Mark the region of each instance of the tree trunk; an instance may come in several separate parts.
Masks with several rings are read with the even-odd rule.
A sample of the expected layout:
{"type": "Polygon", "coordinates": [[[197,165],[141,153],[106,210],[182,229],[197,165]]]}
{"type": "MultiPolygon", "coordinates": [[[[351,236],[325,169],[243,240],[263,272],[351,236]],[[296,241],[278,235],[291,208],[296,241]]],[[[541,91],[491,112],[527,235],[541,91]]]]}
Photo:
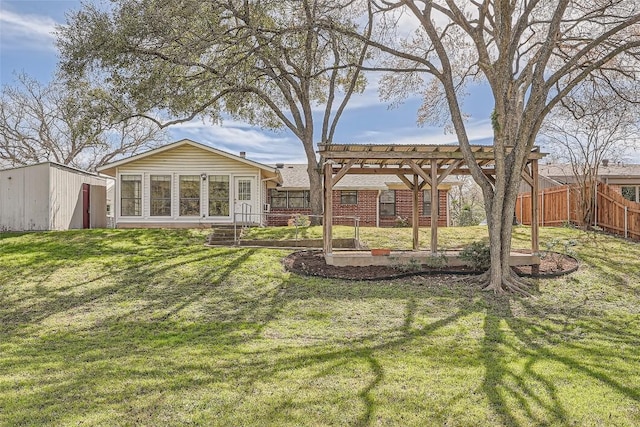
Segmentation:
{"type": "Polygon", "coordinates": [[[321,170],[316,161],[314,161],[313,164],[309,163],[307,171],[308,171],[310,186],[310,200],[311,214],[319,216],[311,216],[311,225],[317,225],[321,224],[321,219],[323,212],[323,183],[321,170]]]}
{"type": "Polygon", "coordinates": [[[307,160],[307,170],[310,187],[310,201],[311,215],[313,215],[310,219],[312,225],[320,225],[323,212],[323,188],[322,169],[318,162],[313,141],[312,131],[308,131],[302,141],[307,160]]]}
{"type": "Polygon", "coordinates": [[[491,266],[487,276],[483,277],[487,283],[484,290],[500,294],[506,291],[516,292],[525,295],[530,295],[526,289],[526,283],[515,274],[510,266],[511,238],[513,227],[513,218],[515,206],[515,198],[508,195],[519,185],[519,180],[512,175],[506,179],[507,185],[497,185],[490,201],[489,207],[486,209],[488,221],[491,262],[491,266]]]}

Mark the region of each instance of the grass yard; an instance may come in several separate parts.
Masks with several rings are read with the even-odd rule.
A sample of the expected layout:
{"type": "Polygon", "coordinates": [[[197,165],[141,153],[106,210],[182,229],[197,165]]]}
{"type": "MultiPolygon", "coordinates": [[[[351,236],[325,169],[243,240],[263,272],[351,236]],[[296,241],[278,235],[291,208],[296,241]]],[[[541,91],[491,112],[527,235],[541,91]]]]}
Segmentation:
{"type": "MultiPolygon", "coordinates": [[[[101,230],[0,235],[0,425],[186,425],[255,426],[279,425],[616,426],[640,425],[640,244],[565,228],[542,228],[541,241],[576,239],[581,270],[564,278],[535,281],[535,298],[496,297],[458,278],[417,277],[392,281],[356,282],[301,277],[284,272],[279,260],[290,251],[261,248],[204,248],[204,232],[184,230],[101,230]]],[[[410,229],[363,229],[360,236],[371,246],[410,247],[410,229]]],[[[485,236],[486,228],[439,229],[442,247],[453,247],[485,236]]],[[[529,229],[517,226],[513,246],[529,248],[529,229]]],[[[256,231],[265,238],[283,238],[284,229],[256,231]]],[[[350,228],[337,228],[336,237],[352,237],[350,228]]],[[[304,231],[310,238],[320,233],[318,226],[304,231]]],[[[429,230],[421,230],[423,242],[429,242],[429,230]]]]}

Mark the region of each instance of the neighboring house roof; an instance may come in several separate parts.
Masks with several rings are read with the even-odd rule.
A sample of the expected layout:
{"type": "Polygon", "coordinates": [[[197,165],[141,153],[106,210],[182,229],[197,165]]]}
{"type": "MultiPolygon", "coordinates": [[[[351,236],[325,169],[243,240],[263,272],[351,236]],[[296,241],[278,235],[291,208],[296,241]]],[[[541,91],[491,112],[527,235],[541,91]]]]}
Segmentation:
{"type": "MultiPolygon", "coordinates": [[[[366,175],[346,174],[333,188],[337,190],[343,189],[346,190],[386,190],[390,188],[406,188],[405,184],[396,175],[366,175]]],[[[295,190],[308,189],[310,187],[306,164],[286,164],[281,168],[279,168],[282,178],[281,190],[295,190]]],[[[452,177],[446,177],[445,184],[454,185],[458,182],[452,177]]]]}
{"type": "Polygon", "coordinates": [[[278,170],[271,166],[256,162],[245,158],[246,157],[237,156],[210,146],[187,139],[184,139],[150,150],[146,152],[104,165],[98,168],[98,171],[107,175],[115,176],[116,168],[138,160],[186,145],[189,145],[221,156],[226,157],[245,164],[273,173],[278,174],[278,170]]]}
{"type": "Polygon", "coordinates": [[[107,177],[91,172],[67,165],[62,164],[54,161],[45,161],[43,162],[27,165],[18,166],[4,169],[0,169],[0,171],[8,171],[39,166],[47,164],[51,166],[70,171],[83,174],[101,178],[105,179],[107,177]]]}
{"type": "MultiPolygon", "coordinates": [[[[640,164],[610,164],[607,166],[599,166],[598,171],[598,176],[600,180],[617,179],[640,179],[640,164]]],[[[570,164],[541,164],[539,167],[539,175],[547,177],[563,183],[569,183],[575,181],[572,168],[570,164]]]]}

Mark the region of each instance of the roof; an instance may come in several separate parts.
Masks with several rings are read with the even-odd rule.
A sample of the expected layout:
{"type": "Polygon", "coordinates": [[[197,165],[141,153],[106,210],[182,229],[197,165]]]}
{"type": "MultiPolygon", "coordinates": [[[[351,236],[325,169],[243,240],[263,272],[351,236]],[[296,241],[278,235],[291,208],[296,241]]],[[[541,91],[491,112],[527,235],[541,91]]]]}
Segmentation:
{"type": "Polygon", "coordinates": [[[104,179],[108,177],[100,175],[96,173],[87,171],[67,165],[62,164],[54,161],[46,161],[42,162],[28,165],[23,165],[4,169],[0,169],[0,172],[4,172],[14,170],[39,166],[46,165],[50,165],[50,166],[66,170],[73,172],[96,177],[104,179]]]}
{"type": "MultiPolygon", "coordinates": [[[[607,166],[599,166],[598,171],[598,176],[602,178],[623,178],[640,177],[640,164],[611,164],[607,166]]],[[[573,170],[570,164],[559,164],[539,164],[539,174],[548,177],[560,180],[563,178],[573,178],[573,170]]]]}
{"type": "MultiPolygon", "coordinates": [[[[400,185],[405,188],[405,184],[395,175],[352,175],[346,174],[333,188],[337,190],[343,189],[346,190],[387,190],[391,186],[396,186],[400,185]]],[[[310,187],[306,164],[286,164],[279,169],[282,177],[282,186],[278,189],[287,190],[294,190],[309,189],[310,187]]],[[[458,181],[453,177],[450,176],[445,179],[444,184],[455,185],[458,181]]]]}
{"type": "Polygon", "coordinates": [[[274,167],[260,163],[214,148],[210,146],[187,139],[183,139],[151,150],[150,150],[143,153],[119,160],[102,166],[98,168],[98,171],[110,175],[115,176],[115,169],[128,163],[132,162],[173,149],[186,145],[189,145],[209,152],[215,154],[232,159],[239,162],[276,174],[279,172],[274,167]]]}

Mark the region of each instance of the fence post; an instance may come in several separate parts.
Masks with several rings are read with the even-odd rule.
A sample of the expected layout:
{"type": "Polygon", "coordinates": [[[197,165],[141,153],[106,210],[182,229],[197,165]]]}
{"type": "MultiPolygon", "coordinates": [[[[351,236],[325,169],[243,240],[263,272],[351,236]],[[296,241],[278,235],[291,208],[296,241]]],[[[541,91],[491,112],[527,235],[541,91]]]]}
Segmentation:
{"type": "Polygon", "coordinates": [[[544,193],[544,189],[542,189],[541,192],[541,226],[544,227],[545,215],[545,204],[544,193]]]}
{"type": "Polygon", "coordinates": [[[567,207],[567,222],[569,223],[571,222],[570,207],[570,189],[568,185],[567,188],[567,193],[566,197],[567,207]]]}
{"type": "Polygon", "coordinates": [[[523,206],[523,202],[524,194],[520,195],[520,208],[521,224],[524,224],[524,215],[523,206]]]}
{"type": "Polygon", "coordinates": [[[624,228],[625,238],[628,238],[628,208],[626,205],[624,208],[624,228]]]}
{"type": "Polygon", "coordinates": [[[598,183],[594,181],[594,227],[597,227],[598,202],[598,183]]]}

